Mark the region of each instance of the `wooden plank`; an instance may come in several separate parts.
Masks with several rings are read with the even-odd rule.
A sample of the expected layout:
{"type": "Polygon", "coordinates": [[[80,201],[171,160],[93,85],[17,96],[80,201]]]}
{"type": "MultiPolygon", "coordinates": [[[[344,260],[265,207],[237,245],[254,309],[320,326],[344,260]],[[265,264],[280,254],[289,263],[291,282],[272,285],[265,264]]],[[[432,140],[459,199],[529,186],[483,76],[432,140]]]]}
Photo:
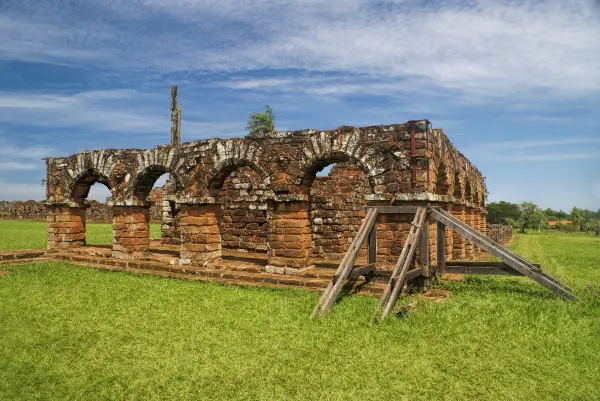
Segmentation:
{"type": "Polygon", "coordinates": [[[356,278],[367,274],[375,271],[376,267],[376,263],[372,263],[359,267],[355,267],[352,271],[349,277],[350,278],[356,278]]]}
{"type": "Polygon", "coordinates": [[[420,208],[411,228],[407,242],[409,246],[402,262],[402,267],[398,275],[392,277],[396,278],[396,282],[390,293],[385,307],[381,315],[380,321],[383,321],[392,310],[397,300],[401,293],[402,288],[404,284],[407,272],[416,250],[416,243],[424,224],[424,222],[427,218],[427,214],[425,208],[420,208]]]}
{"type": "Polygon", "coordinates": [[[415,268],[417,269],[410,270],[406,273],[405,280],[407,282],[415,279],[422,276],[423,274],[423,269],[421,268],[415,268]]]}
{"type": "Polygon", "coordinates": [[[376,221],[378,213],[377,209],[370,209],[367,214],[356,236],[350,246],[342,261],[333,275],[338,277],[335,281],[332,279],[312,313],[311,317],[326,313],[331,307],[335,299],[343,287],[343,285],[348,278],[351,272],[361,247],[376,221]]]}
{"type": "Polygon", "coordinates": [[[429,229],[430,227],[428,218],[425,218],[422,224],[422,227],[419,239],[419,250],[420,248],[419,256],[419,260],[420,264],[423,269],[426,276],[428,276],[429,267],[430,247],[429,241],[430,235],[429,229]]]}
{"type": "Polygon", "coordinates": [[[376,263],[377,251],[377,222],[375,222],[369,234],[367,248],[368,246],[368,264],[372,264],[376,263]]]}
{"type": "Polygon", "coordinates": [[[411,246],[415,244],[418,233],[421,226],[420,221],[425,213],[425,209],[423,208],[418,209],[410,229],[409,233],[401,251],[400,255],[393,270],[379,303],[374,312],[371,320],[374,321],[380,311],[388,301],[390,295],[397,284],[398,279],[401,278],[401,272],[405,265],[405,260],[411,246]]]}
{"type": "Polygon", "coordinates": [[[446,263],[445,251],[446,233],[446,229],[445,225],[440,222],[437,222],[437,264],[439,269],[443,269],[446,263]]]}
{"type": "MultiPolygon", "coordinates": [[[[499,262],[477,261],[446,261],[446,266],[470,266],[474,267],[485,266],[500,268],[511,267],[503,262],[499,262]]],[[[542,265],[538,264],[532,264],[538,268],[542,265]]]]}
{"type": "MultiPolygon", "coordinates": [[[[518,255],[502,245],[494,241],[490,238],[470,226],[465,224],[455,217],[444,211],[441,212],[449,218],[455,220],[459,224],[464,224],[464,229],[470,232],[475,236],[479,236],[481,240],[486,241],[491,246],[498,249],[500,251],[506,253],[516,260],[521,262],[535,273],[544,277],[554,283],[565,288],[568,291],[572,291],[567,285],[554,277],[542,271],[539,264],[534,264],[518,255]]],[[[436,211],[440,211],[437,207],[436,211]]]]}
{"type": "Polygon", "coordinates": [[[483,238],[483,234],[476,232],[477,234],[473,233],[464,222],[461,221],[443,211],[430,208],[431,215],[437,220],[450,227],[453,231],[457,232],[462,236],[471,241],[485,251],[495,256],[508,265],[556,294],[568,300],[579,300],[576,296],[563,288],[555,282],[542,275],[535,272],[517,258],[511,256],[511,252],[506,251],[489,242],[489,238],[483,238]]]}
{"type": "Polygon", "coordinates": [[[365,210],[373,209],[377,209],[379,214],[415,214],[419,206],[366,206],[365,210]]]}
{"type": "Polygon", "coordinates": [[[513,258],[527,266],[532,271],[562,288],[568,292],[574,292],[570,287],[560,280],[541,270],[538,265],[532,263],[501,244],[497,243],[490,238],[475,229],[469,225],[465,224],[455,217],[448,213],[438,208],[434,208],[438,211],[440,211],[449,218],[454,220],[459,224],[464,224],[464,229],[470,232],[474,235],[479,236],[481,240],[486,241],[491,247],[497,248],[501,251],[506,253],[513,258]]]}
{"type": "Polygon", "coordinates": [[[507,265],[501,267],[495,266],[487,266],[479,265],[481,266],[465,265],[447,265],[443,268],[439,267],[439,271],[442,273],[461,274],[493,275],[501,275],[522,276],[524,275],[511,267],[507,265]]]}

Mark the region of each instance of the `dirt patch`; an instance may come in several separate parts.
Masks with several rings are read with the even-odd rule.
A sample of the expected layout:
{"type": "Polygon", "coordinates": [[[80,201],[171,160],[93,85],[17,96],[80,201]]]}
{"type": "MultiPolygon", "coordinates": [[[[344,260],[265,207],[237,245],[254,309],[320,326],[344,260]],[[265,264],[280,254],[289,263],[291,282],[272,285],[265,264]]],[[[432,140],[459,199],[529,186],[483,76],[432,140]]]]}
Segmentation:
{"type": "Polygon", "coordinates": [[[440,303],[448,301],[451,295],[451,292],[447,290],[439,289],[431,289],[422,294],[417,295],[418,298],[426,299],[437,303],[440,303]]]}
{"type": "Polygon", "coordinates": [[[0,277],[9,273],[9,271],[5,270],[0,270],[0,277]]]}
{"type": "Polygon", "coordinates": [[[463,281],[466,277],[468,275],[453,273],[443,273],[441,276],[442,281],[443,280],[456,281],[463,281]]]}

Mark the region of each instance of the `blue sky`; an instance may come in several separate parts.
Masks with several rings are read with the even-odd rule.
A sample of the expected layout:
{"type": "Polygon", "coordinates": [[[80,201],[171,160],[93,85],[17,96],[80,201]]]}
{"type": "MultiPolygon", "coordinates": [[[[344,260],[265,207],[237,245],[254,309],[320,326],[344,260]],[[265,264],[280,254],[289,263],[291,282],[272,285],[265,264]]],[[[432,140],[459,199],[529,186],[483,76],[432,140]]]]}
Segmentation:
{"type": "MultiPolygon", "coordinates": [[[[574,206],[600,209],[600,3],[594,0],[518,1],[471,1],[255,0],[178,0],[82,0],[1,0],[0,13],[0,199],[44,199],[45,191],[40,183],[45,174],[44,156],[64,156],[94,148],[145,148],[169,142],[170,83],[178,84],[183,116],[182,140],[243,136],[248,115],[270,104],[276,113],[278,130],[400,123],[410,119],[428,118],[436,128],[443,128],[452,141],[486,175],[490,201],[533,201],[541,206],[569,210],[574,206]]],[[[102,200],[108,194],[95,186],[92,197],[102,200]]]]}

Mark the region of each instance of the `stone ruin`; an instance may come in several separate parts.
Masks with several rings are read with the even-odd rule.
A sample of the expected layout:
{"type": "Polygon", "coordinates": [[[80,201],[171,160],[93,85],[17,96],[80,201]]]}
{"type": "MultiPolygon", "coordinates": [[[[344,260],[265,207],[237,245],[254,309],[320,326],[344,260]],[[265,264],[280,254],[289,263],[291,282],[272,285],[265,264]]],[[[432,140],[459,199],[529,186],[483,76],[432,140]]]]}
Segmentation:
{"type": "Polygon", "coordinates": [[[494,240],[496,242],[500,244],[508,244],[512,238],[513,230],[511,226],[500,224],[492,224],[487,226],[487,233],[486,231],[487,236],[494,240]]]}
{"type": "MultiPolygon", "coordinates": [[[[86,241],[86,210],[90,204],[86,201],[91,185],[99,182],[107,186],[112,194],[107,203],[112,210],[113,236],[112,257],[134,259],[147,256],[152,244],[149,235],[150,209],[153,203],[149,196],[154,183],[163,174],[170,173],[170,180],[162,190],[162,242],[178,250],[175,264],[205,266],[221,258],[223,250],[253,253],[261,252],[267,255],[266,272],[297,274],[314,266],[315,262],[341,259],[365,216],[364,207],[368,205],[433,205],[441,207],[483,233],[486,229],[484,204],[485,188],[484,177],[452,144],[441,129],[433,129],[428,120],[416,120],[400,124],[356,128],[344,126],[329,131],[309,130],[269,133],[230,139],[209,139],[147,149],[107,149],[87,151],[67,157],[47,157],[47,193],[48,249],[56,251],[85,247],[86,241]],[[316,174],[333,163],[333,168],[326,178],[316,174]]],[[[397,259],[410,227],[411,215],[379,215],[377,253],[378,268],[388,269],[397,259]]],[[[471,243],[447,228],[445,251],[448,259],[469,259],[479,252],[471,243]]],[[[435,224],[431,224],[430,245],[432,264],[436,259],[435,224]]]]}
{"type": "MultiPolygon", "coordinates": [[[[9,220],[13,220],[18,219],[22,220],[47,221],[47,209],[45,206],[46,201],[41,201],[29,200],[27,201],[0,201],[0,219],[9,220]]],[[[95,200],[91,200],[86,211],[86,222],[103,223],[112,223],[112,209],[105,203],[99,202],[95,200]]],[[[151,192],[150,197],[154,202],[150,210],[150,223],[161,223],[162,219],[162,188],[156,188],[151,192]]]]}

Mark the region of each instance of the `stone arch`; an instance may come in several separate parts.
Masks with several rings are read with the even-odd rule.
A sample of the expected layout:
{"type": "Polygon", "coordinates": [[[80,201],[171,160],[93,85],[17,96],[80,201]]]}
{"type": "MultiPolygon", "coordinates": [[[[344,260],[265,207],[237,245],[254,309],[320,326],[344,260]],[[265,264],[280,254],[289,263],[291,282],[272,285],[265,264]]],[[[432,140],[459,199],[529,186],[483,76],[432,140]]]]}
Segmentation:
{"type": "Polygon", "coordinates": [[[454,177],[453,170],[448,160],[441,160],[437,167],[436,172],[435,193],[441,195],[452,195],[454,192],[454,186],[455,182],[454,177]]]}
{"type": "Polygon", "coordinates": [[[465,178],[463,174],[462,174],[457,170],[455,170],[454,177],[454,189],[453,196],[458,200],[463,200],[465,195],[465,178]]]}
{"type": "Polygon", "coordinates": [[[295,184],[303,187],[303,190],[310,189],[316,173],[328,165],[335,163],[352,161],[364,171],[368,177],[370,186],[375,193],[375,185],[383,183],[383,175],[388,169],[386,165],[388,161],[386,157],[371,147],[367,146],[362,142],[358,132],[348,135],[339,135],[335,133],[327,132],[321,132],[310,137],[303,148],[303,157],[299,164],[301,175],[292,180],[295,184]]]}
{"type": "Polygon", "coordinates": [[[110,179],[111,174],[115,167],[116,161],[110,153],[104,150],[97,150],[99,151],[86,152],[76,155],[74,159],[74,165],[70,168],[66,168],[70,178],[66,186],[66,195],[68,199],[77,202],[83,201],[88,196],[91,186],[98,182],[102,183],[112,192],[114,186],[110,179]]]}
{"type": "Polygon", "coordinates": [[[112,192],[112,186],[108,177],[96,169],[90,168],[82,172],[79,176],[75,177],[69,189],[68,193],[71,200],[75,202],[83,202],[87,197],[92,186],[96,183],[100,183],[104,185],[112,192]]]}
{"type": "Polygon", "coordinates": [[[261,178],[266,186],[270,185],[270,175],[261,165],[262,149],[254,144],[243,140],[231,140],[225,141],[217,142],[212,152],[209,156],[211,166],[205,179],[206,188],[215,196],[225,180],[232,172],[241,167],[249,167],[257,173],[261,178]]]}
{"type": "Polygon", "coordinates": [[[141,201],[145,201],[156,180],[163,174],[168,173],[174,178],[176,189],[184,187],[183,179],[178,170],[178,157],[176,148],[170,147],[161,147],[141,152],[136,155],[138,163],[138,170],[135,174],[135,177],[130,187],[130,191],[134,198],[141,201]]]}
{"type": "Polygon", "coordinates": [[[142,171],[138,172],[132,184],[132,193],[135,198],[141,201],[145,201],[158,178],[168,172],[175,181],[175,188],[179,189],[183,187],[182,181],[177,172],[167,166],[158,164],[154,164],[145,167],[142,171]]]}

